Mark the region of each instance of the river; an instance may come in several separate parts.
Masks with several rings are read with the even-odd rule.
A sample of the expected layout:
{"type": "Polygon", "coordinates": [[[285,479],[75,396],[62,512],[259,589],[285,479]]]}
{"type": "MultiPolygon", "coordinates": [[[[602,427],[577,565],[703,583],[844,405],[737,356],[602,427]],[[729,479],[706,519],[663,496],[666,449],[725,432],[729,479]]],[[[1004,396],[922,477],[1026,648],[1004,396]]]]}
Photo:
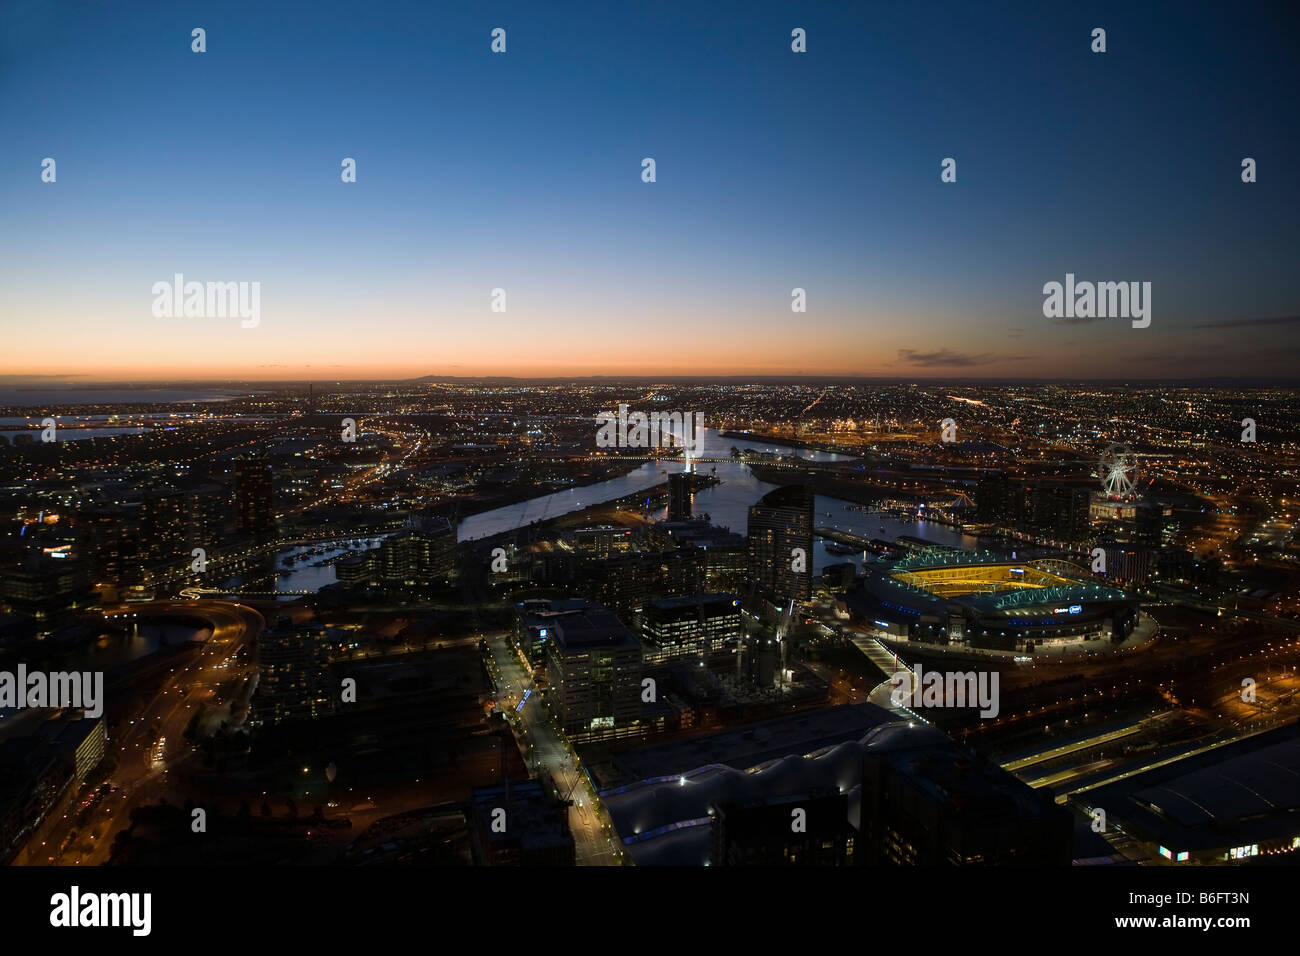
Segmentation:
{"type": "MultiPolygon", "coordinates": [[[[680,459],[667,459],[646,464],[618,478],[549,495],[464,518],[457,532],[460,541],[477,539],[516,529],[533,521],[552,518],[641,491],[667,481],[667,475],[684,469],[680,459]]],[[[716,474],[722,483],[699,491],[693,497],[693,512],[697,517],[707,513],[713,523],[745,536],[747,532],[748,508],[778,486],[757,479],[746,464],[734,461],[700,462],[695,469],[702,474],[716,474]]],[[[848,501],[817,495],[815,524],[891,541],[904,534],[946,546],[975,548],[975,539],[943,525],[851,510],[848,501]]],[[[703,429],[703,442],[698,458],[730,458],[731,447],[787,455],[794,453],[809,461],[852,461],[849,456],[722,437],[714,428],[703,429]]],[[[864,555],[839,556],[827,553],[818,539],[814,545],[813,568],[818,573],[827,565],[849,561],[861,567],[864,555]]],[[[666,517],[666,508],[652,514],[657,518],[666,517]]]]}
{"type": "Polygon", "coordinates": [[[195,640],[205,640],[211,636],[211,628],[199,628],[181,623],[154,623],[150,622],[129,630],[123,635],[105,635],[60,657],[60,665],[63,669],[81,671],[107,671],[157,652],[160,648],[195,640]]]}

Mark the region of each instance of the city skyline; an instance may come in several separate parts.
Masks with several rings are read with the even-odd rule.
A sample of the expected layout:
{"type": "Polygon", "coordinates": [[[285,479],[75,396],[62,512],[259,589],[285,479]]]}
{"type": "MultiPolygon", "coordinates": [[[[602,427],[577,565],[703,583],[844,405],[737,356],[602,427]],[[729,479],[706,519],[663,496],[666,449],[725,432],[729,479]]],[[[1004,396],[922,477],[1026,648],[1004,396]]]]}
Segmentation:
{"type": "Polygon", "coordinates": [[[142,937],[303,943],[409,929],[433,939],[508,905],[520,915],[488,924],[546,940],[531,877],[563,871],[571,900],[541,910],[559,932],[620,941],[640,911],[581,895],[699,874],[715,887],[771,893],[788,868],[858,868],[820,877],[803,930],[866,904],[876,922],[936,899],[940,940],[1009,913],[1013,928],[1096,939],[1134,929],[1262,930],[1275,918],[1279,869],[1300,866],[1300,144],[1296,0],[1102,0],[1084,5],[747,0],[441,4],[420,0],[223,0],[221,4],[0,2],[0,860],[13,929],[142,937]],[[290,921],[228,915],[261,904],[290,921]]]}
{"type": "Polygon", "coordinates": [[[243,389],[75,389],[43,407],[13,406],[0,441],[0,682],[17,712],[0,712],[0,768],[9,767],[0,850],[19,866],[314,861],[336,865],[422,863],[444,866],[1026,865],[1231,866],[1295,862],[1300,845],[1290,822],[1300,621],[1296,387],[713,383],[313,383],[243,389]],[[1214,825],[1142,809],[1155,789],[1202,808],[1214,825]],[[202,805],[218,842],[178,839],[187,798],[202,805]],[[705,424],[686,456],[663,440],[663,420],[705,424]],[[956,830],[915,825],[901,809],[923,796],[956,830]],[[1213,798],[1222,772],[1243,784],[1226,803],[1213,798]],[[104,694],[49,697],[78,683],[104,694]],[[807,811],[807,831],[775,825],[807,811]],[[600,427],[619,408],[616,442],[600,427]]]}

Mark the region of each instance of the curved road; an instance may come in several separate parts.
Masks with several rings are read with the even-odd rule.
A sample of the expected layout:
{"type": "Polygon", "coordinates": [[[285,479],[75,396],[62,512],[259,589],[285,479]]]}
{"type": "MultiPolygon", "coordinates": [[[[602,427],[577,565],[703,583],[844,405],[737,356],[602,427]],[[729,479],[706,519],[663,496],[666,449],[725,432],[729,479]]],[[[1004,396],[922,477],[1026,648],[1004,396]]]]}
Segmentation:
{"type": "Polygon", "coordinates": [[[142,619],[155,619],[173,616],[206,619],[214,632],[199,650],[177,666],[138,715],[124,715],[125,727],[118,740],[109,740],[108,746],[117,750],[120,760],[109,784],[117,789],[95,804],[82,834],[75,833],[79,806],[70,804],[75,792],[50,815],[14,860],[14,865],[92,865],[106,862],[116,831],[129,824],[130,809],[154,801],[170,765],[190,754],[183,735],[196,705],[212,701],[220,684],[240,675],[226,664],[244,643],[254,638],[266,626],[262,615],[251,607],[228,601],[204,600],[196,601],[162,601],[105,608],[106,619],[135,615],[142,619]],[[81,850],[88,833],[93,847],[87,854],[81,850]]]}

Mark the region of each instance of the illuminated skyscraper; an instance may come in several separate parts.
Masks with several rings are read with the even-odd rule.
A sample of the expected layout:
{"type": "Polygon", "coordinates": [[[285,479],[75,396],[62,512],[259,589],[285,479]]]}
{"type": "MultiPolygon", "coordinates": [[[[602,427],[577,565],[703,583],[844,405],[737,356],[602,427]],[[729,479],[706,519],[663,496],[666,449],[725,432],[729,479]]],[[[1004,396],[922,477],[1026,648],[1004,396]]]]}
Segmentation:
{"type": "Polygon", "coordinates": [[[258,719],[264,724],[275,724],[290,720],[313,719],[327,714],[331,707],[326,678],[328,651],[325,629],[318,624],[296,625],[283,619],[276,626],[265,631],[258,637],[258,657],[260,672],[257,694],[258,719]]]}
{"type": "Polygon", "coordinates": [[[256,537],[274,536],[276,530],[276,523],[273,500],[272,470],[270,462],[262,457],[236,460],[235,467],[235,508],[239,530],[256,537]]]}
{"type": "Polygon", "coordinates": [[[810,598],[812,586],[812,557],[815,495],[810,487],[792,485],[773,490],[748,510],[748,540],[750,575],[764,592],[781,604],[792,599],[802,602],[810,598]]]}
{"type": "Polygon", "coordinates": [[[611,611],[596,605],[590,605],[578,613],[559,616],[549,631],[547,666],[552,688],[552,705],[556,707],[564,730],[570,737],[623,732],[635,727],[640,717],[642,645],[611,611]]]}
{"type": "Polygon", "coordinates": [[[690,477],[686,472],[669,475],[669,496],[668,521],[685,521],[690,519],[692,514],[691,485],[690,477]]]}

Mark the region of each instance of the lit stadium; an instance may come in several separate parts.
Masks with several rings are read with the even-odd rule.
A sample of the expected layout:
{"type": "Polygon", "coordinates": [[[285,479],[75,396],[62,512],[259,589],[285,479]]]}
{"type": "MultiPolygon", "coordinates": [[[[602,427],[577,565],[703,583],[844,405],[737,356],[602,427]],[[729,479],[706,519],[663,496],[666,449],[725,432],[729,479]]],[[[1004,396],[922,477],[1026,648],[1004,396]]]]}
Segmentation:
{"type": "Polygon", "coordinates": [[[1131,633],[1137,619],[1136,600],[1120,590],[1099,583],[1074,562],[1058,559],[1040,559],[1024,562],[1009,561],[987,552],[918,553],[896,562],[881,565],[847,601],[855,616],[895,637],[929,643],[1031,652],[1037,647],[1088,642],[1121,642],[1131,633]]]}

